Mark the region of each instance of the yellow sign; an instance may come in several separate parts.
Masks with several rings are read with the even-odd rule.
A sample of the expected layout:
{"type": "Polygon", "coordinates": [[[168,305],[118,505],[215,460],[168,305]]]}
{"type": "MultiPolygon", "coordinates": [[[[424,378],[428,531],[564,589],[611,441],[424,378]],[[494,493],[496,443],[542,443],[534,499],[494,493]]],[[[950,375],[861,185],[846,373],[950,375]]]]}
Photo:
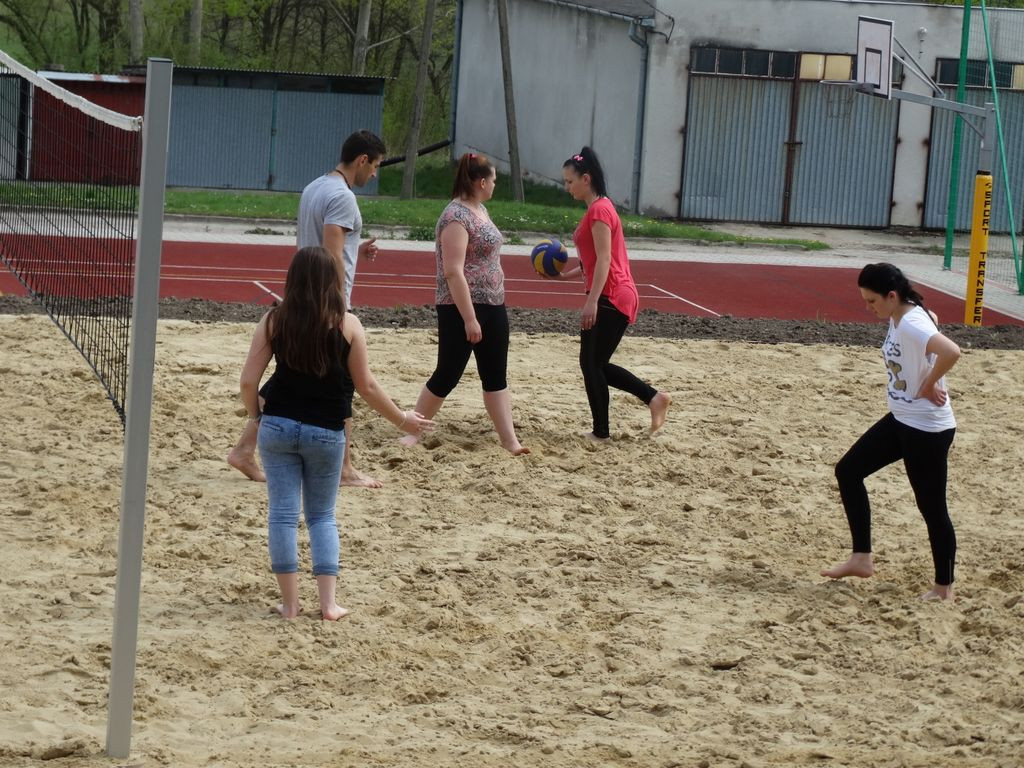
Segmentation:
{"type": "Polygon", "coordinates": [[[966,325],[980,326],[982,322],[985,274],[991,217],[993,182],[992,174],[980,173],[976,175],[973,205],[973,221],[971,234],[964,321],[966,325]]]}

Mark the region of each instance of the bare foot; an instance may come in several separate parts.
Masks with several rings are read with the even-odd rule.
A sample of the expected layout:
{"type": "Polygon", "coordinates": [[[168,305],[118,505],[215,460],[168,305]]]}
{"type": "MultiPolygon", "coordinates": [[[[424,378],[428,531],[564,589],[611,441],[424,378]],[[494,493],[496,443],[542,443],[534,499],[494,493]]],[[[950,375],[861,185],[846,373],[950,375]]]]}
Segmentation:
{"type": "Polygon", "coordinates": [[[259,482],[266,482],[266,477],[257,462],[253,454],[242,455],[233,450],[227,455],[227,463],[231,466],[244,474],[248,479],[259,482]]]}
{"type": "Polygon", "coordinates": [[[340,606],[335,603],[327,609],[321,608],[322,618],[326,621],[336,621],[346,617],[349,613],[348,609],[340,606]]]}
{"type": "Polygon", "coordinates": [[[284,619],[292,619],[297,617],[301,611],[298,606],[294,606],[286,607],[283,603],[276,606],[276,610],[284,619]]]}
{"type": "Polygon", "coordinates": [[[936,600],[953,602],[955,599],[953,585],[943,585],[935,584],[929,591],[921,595],[920,599],[924,601],[936,600]]]}
{"type": "Polygon", "coordinates": [[[406,434],[399,438],[398,437],[398,442],[402,445],[406,447],[411,447],[417,445],[419,441],[419,435],[406,434]]]}
{"type": "Polygon", "coordinates": [[[582,437],[585,439],[597,444],[606,444],[611,442],[611,437],[600,437],[596,436],[592,431],[587,433],[583,433],[582,437]]]}
{"type": "Polygon", "coordinates": [[[384,483],[353,468],[351,468],[347,471],[343,470],[341,477],[340,485],[344,487],[381,488],[384,483]]]}
{"type": "Polygon", "coordinates": [[[512,444],[502,444],[505,449],[514,456],[526,455],[530,454],[530,450],[519,443],[516,439],[512,444]]]}
{"type": "Polygon", "coordinates": [[[661,428],[666,420],[669,407],[672,401],[671,397],[667,393],[659,392],[654,397],[649,404],[649,408],[651,412],[651,420],[650,433],[654,433],[661,428]]]}
{"type": "Polygon", "coordinates": [[[851,556],[845,563],[838,564],[829,569],[821,571],[820,575],[834,579],[838,579],[850,576],[865,578],[871,577],[874,573],[872,553],[861,553],[855,552],[851,556]]]}

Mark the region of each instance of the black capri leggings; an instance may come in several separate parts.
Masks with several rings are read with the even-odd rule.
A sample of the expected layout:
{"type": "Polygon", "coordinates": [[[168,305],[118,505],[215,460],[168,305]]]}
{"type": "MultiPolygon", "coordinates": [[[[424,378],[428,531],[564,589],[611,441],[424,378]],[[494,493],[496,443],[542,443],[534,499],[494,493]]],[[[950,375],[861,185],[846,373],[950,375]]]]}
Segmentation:
{"type": "Polygon", "coordinates": [[[609,386],[632,394],[646,404],[650,403],[658,391],[627,370],[611,363],[610,359],[624,334],[629,322],[628,317],[618,310],[605,295],[599,298],[596,320],[592,328],[581,331],[580,365],[593,420],[593,433],[596,437],[605,438],[609,436],[609,386]]]}
{"type": "Polygon", "coordinates": [[[922,431],[900,423],[890,412],[868,430],[849,450],[837,464],[835,472],[852,536],[854,553],[871,553],[871,517],[868,496],[863,480],[880,469],[902,458],[919,509],[926,523],[934,562],[936,585],[953,584],[956,541],[954,528],[948,513],[946,494],[948,452],[955,434],[955,428],[935,433],[922,431]]]}
{"type": "Polygon", "coordinates": [[[438,398],[446,398],[459,382],[472,352],[475,357],[479,376],[484,392],[497,392],[507,388],[506,370],[509,341],[509,323],[505,305],[474,304],[474,310],[482,331],[482,340],[474,346],[467,341],[464,322],[456,304],[436,305],[438,322],[438,351],[436,368],[426,385],[427,389],[438,398]]]}

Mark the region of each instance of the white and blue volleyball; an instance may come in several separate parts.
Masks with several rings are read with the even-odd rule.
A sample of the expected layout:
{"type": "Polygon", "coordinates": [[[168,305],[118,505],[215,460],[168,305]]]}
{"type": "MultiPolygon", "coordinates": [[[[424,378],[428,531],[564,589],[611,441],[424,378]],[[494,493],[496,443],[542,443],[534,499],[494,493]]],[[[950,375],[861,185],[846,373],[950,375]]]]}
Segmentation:
{"type": "Polygon", "coordinates": [[[541,240],[531,251],[531,260],[535,270],[542,276],[549,277],[554,277],[562,272],[568,260],[568,254],[564,245],[556,238],[541,240]]]}

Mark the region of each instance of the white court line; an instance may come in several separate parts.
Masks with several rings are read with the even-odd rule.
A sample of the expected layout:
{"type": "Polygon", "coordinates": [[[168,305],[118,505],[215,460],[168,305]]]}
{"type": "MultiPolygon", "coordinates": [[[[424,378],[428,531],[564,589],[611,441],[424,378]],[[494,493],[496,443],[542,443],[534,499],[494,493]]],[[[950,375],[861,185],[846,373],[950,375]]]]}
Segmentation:
{"type": "Polygon", "coordinates": [[[672,298],[674,298],[717,317],[721,317],[721,314],[714,311],[708,308],[686,299],[678,295],[653,284],[643,284],[649,287],[661,292],[672,298]]]}
{"type": "MultiPolygon", "coordinates": [[[[420,284],[374,281],[363,279],[357,281],[357,288],[376,289],[418,290],[432,292],[436,290],[435,275],[404,273],[370,272],[359,272],[357,276],[427,280],[431,282],[420,284]]],[[[282,298],[261,282],[240,277],[218,277],[193,274],[184,276],[163,275],[161,279],[171,281],[204,281],[216,283],[252,283],[279,301],[282,298]]],[[[680,301],[717,317],[721,314],[653,284],[640,283],[636,286],[650,288],[659,293],[639,295],[641,299],[660,299],[669,298],[680,301]]],[[[581,290],[531,290],[527,288],[506,288],[506,294],[533,295],[546,295],[554,297],[578,297],[583,295],[581,290]]],[[[505,283],[548,283],[546,280],[534,278],[506,278],[505,283]]],[[[197,272],[218,269],[201,265],[195,265],[191,267],[197,272]]]]}
{"type": "Polygon", "coordinates": [[[221,266],[201,264],[178,264],[162,262],[161,269],[178,270],[183,270],[190,269],[202,271],[221,272],[239,272],[252,273],[259,272],[264,273],[281,274],[283,275],[287,273],[287,268],[272,268],[245,266],[239,267],[221,266]]]}
{"type": "Polygon", "coordinates": [[[259,281],[254,280],[253,283],[258,287],[264,291],[278,301],[283,301],[283,299],[264,285],[259,281]]]}

